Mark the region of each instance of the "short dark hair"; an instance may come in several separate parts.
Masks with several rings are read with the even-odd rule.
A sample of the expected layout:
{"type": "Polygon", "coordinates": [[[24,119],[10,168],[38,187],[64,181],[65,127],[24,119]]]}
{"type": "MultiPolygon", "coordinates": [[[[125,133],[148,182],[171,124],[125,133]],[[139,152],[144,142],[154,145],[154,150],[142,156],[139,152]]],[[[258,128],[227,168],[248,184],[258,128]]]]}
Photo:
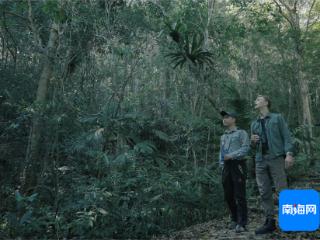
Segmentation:
{"type": "Polygon", "coordinates": [[[258,95],[258,97],[260,97],[264,98],[264,100],[268,102],[268,105],[267,105],[270,110],[271,106],[271,102],[270,98],[266,95],[258,95]]]}

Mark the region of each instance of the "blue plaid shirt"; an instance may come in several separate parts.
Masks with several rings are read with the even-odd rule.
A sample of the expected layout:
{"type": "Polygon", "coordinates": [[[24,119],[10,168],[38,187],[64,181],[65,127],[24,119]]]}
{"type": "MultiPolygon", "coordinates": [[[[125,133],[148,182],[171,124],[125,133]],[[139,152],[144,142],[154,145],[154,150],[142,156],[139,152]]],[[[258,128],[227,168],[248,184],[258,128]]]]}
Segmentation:
{"type": "Polygon", "coordinates": [[[225,155],[229,155],[232,159],[233,160],[240,160],[244,158],[248,153],[250,149],[250,143],[248,135],[246,131],[241,129],[235,128],[230,130],[226,130],[224,134],[221,136],[220,147],[220,152],[219,161],[220,165],[224,165],[224,157],[225,155]]]}

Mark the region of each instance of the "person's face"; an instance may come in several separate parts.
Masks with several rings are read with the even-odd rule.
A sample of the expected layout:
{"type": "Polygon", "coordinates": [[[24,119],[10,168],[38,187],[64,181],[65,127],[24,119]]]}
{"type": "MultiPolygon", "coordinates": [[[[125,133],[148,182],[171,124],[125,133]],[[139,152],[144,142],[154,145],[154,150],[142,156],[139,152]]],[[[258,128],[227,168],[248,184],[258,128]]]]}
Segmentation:
{"type": "Polygon", "coordinates": [[[230,116],[226,115],[223,117],[223,124],[226,128],[227,127],[231,126],[235,124],[235,118],[234,118],[230,116]]]}
{"type": "Polygon", "coordinates": [[[263,98],[265,97],[260,96],[258,97],[257,97],[254,103],[255,105],[255,109],[260,109],[266,106],[268,106],[268,102],[263,98]]]}

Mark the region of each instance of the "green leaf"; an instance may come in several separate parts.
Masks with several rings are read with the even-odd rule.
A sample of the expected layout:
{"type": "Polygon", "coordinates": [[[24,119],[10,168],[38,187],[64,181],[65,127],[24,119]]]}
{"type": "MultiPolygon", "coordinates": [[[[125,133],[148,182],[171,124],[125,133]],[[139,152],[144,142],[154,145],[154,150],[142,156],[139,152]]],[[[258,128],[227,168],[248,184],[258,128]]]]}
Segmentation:
{"type": "Polygon", "coordinates": [[[127,158],[126,153],[122,153],[124,154],[120,154],[113,160],[117,163],[120,164],[124,164],[127,160],[127,158]]]}
{"type": "Polygon", "coordinates": [[[99,210],[97,211],[103,215],[107,215],[109,213],[107,211],[101,208],[96,209],[99,210]]]}
{"type": "Polygon", "coordinates": [[[171,141],[170,140],[169,136],[165,133],[163,132],[158,130],[154,130],[155,135],[160,138],[160,139],[165,141],[167,142],[171,141]]]}
{"type": "Polygon", "coordinates": [[[29,210],[25,213],[24,214],[21,218],[19,222],[21,224],[28,223],[30,220],[32,216],[32,210],[29,210]]]}
{"type": "Polygon", "coordinates": [[[134,151],[144,154],[152,154],[156,149],[155,145],[152,143],[148,141],[144,141],[144,142],[139,143],[134,146],[134,151]]]}
{"type": "Polygon", "coordinates": [[[38,193],[35,193],[31,195],[32,196],[27,197],[27,199],[29,202],[33,202],[36,198],[38,195],[38,193]]]}
{"type": "Polygon", "coordinates": [[[16,191],[15,194],[15,198],[17,202],[20,202],[24,200],[24,197],[18,192],[20,191],[16,191]]]}
{"type": "Polygon", "coordinates": [[[162,194],[158,194],[160,195],[157,195],[150,199],[150,202],[153,202],[158,200],[161,199],[162,194]]]}

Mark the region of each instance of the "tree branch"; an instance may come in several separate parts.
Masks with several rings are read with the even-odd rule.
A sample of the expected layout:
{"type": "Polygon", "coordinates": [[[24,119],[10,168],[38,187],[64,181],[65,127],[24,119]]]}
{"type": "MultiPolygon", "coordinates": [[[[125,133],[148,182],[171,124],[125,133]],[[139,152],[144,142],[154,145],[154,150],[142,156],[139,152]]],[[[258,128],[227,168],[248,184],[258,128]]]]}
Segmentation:
{"type": "Polygon", "coordinates": [[[213,98],[206,94],[205,97],[216,111],[218,113],[220,113],[220,109],[217,107],[213,98]]]}
{"type": "Polygon", "coordinates": [[[22,20],[26,20],[29,21],[28,18],[25,17],[16,13],[8,11],[5,11],[2,13],[10,15],[15,16],[22,19],[22,20]]]}
{"type": "Polygon", "coordinates": [[[310,23],[311,13],[316,1],[317,0],[313,0],[310,7],[308,14],[307,21],[306,29],[305,33],[307,33],[309,31],[310,23]]]}
{"type": "MultiPolygon", "coordinates": [[[[288,6],[284,8],[288,9],[287,10],[290,16],[288,16],[284,13],[280,4],[277,0],[273,0],[273,1],[278,7],[280,13],[288,22],[291,26],[293,29],[294,27],[294,22],[293,22],[291,14],[290,9],[288,6]]],[[[280,0],[281,4],[283,2],[280,0]]]]}
{"type": "MultiPolygon", "coordinates": [[[[4,11],[3,13],[3,25],[5,30],[8,34],[10,38],[11,38],[14,45],[15,52],[17,52],[17,46],[18,46],[17,42],[11,33],[7,25],[6,17],[4,11]]],[[[11,50],[9,46],[8,49],[10,52],[13,58],[15,58],[16,54],[16,53],[14,54],[11,50]]]]}
{"type": "Polygon", "coordinates": [[[34,35],[36,41],[38,45],[38,47],[43,48],[42,41],[40,37],[39,33],[35,26],[33,19],[32,11],[32,7],[31,0],[28,0],[28,18],[30,26],[31,29],[34,35]]]}
{"type": "MultiPolygon", "coordinates": [[[[291,10],[289,5],[288,4],[287,5],[285,1],[281,0],[278,1],[286,8],[288,12],[289,12],[293,11],[291,10]]],[[[273,1],[278,2],[276,0],[273,1]]]]}
{"type": "Polygon", "coordinates": [[[296,0],[294,3],[293,11],[296,13],[297,9],[298,0],[296,0]]]}

